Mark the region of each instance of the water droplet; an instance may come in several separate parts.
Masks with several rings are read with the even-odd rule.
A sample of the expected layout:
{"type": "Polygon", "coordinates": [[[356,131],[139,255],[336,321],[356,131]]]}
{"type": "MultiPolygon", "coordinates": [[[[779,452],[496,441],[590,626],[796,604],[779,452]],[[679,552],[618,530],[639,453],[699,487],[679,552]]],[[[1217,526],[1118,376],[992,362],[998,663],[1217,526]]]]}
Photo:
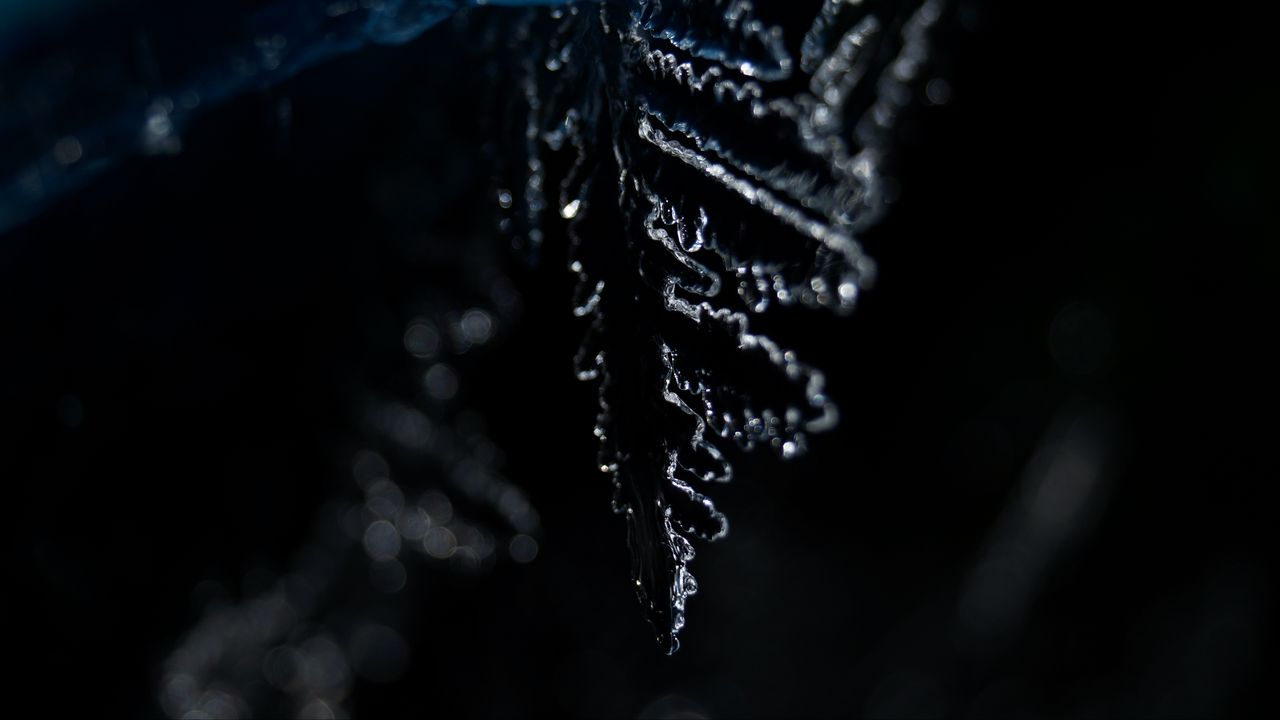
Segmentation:
{"type": "Polygon", "coordinates": [[[446,559],[453,554],[457,546],[457,539],[455,535],[448,527],[434,527],[425,535],[423,546],[426,553],[432,557],[439,559],[446,559]]]}
{"type": "Polygon", "coordinates": [[[480,345],[488,342],[492,335],[494,327],[493,319],[485,310],[477,308],[466,311],[463,315],[460,322],[461,331],[466,341],[474,345],[480,345]]]}
{"type": "Polygon", "coordinates": [[[376,560],[386,560],[394,558],[399,553],[401,542],[399,533],[391,522],[384,520],[379,520],[370,524],[364,533],[363,542],[365,548],[370,557],[376,560]]]}
{"type": "Polygon", "coordinates": [[[58,141],[54,146],[53,150],[53,154],[55,161],[64,166],[69,166],[79,161],[83,155],[83,149],[78,139],[73,136],[67,136],[58,141]]]}
{"type": "Polygon", "coordinates": [[[451,367],[442,362],[431,367],[424,376],[424,384],[429,395],[438,400],[448,400],[453,398],[458,390],[458,377],[451,367]]]}
{"type": "Polygon", "coordinates": [[[950,85],[947,81],[941,78],[933,78],[926,85],[926,96],[929,102],[936,105],[942,105],[950,102],[952,91],[950,85]]]}
{"type": "Polygon", "coordinates": [[[435,356],[440,348],[440,336],[434,325],[427,319],[417,319],[410,323],[404,334],[404,345],[407,351],[416,358],[429,359],[435,356]]]}
{"type": "Polygon", "coordinates": [[[525,564],[533,561],[537,555],[539,547],[536,541],[532,538],[523,534],[518,534],[512,538],[509,544],[509,553],[512,559],[518,563],[525,564]]]}

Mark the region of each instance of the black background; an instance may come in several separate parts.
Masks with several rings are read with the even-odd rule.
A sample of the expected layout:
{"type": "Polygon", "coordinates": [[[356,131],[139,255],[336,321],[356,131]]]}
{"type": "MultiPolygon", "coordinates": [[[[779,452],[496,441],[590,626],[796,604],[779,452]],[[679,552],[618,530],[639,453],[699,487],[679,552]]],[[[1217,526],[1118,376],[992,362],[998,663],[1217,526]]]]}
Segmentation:
{"type": "MultiPolygon", "coordinates": [[[[568,313],[569,277],[554,263],[508,266],[524,296],[523,319],[500,346],[469,358],[466,392],[542,515],[545,535],[538,561],[476,578],[433,576],[409,673],[392,685],[359,685],[351,707],[357,716],[632,715],[690,709],[714,716],[851,715],[910,716],[1237,715],[1258,713],[1273,649],[1270,485],[1276,480],[1271,291],[1276,279],[1276,81],[1266,73],[1270,30],[1252,13],[1222,4],[1192,12],[1140,3],[1128,8],[1021,9],[974,3],[944,37],[951,102],[918,110],[903,137],[899,201],[865,243],[880,265],[879,282],[850,319],[815,318],[790,341],[826,373],[844,420],[802,460],[785,464],[763,454],[738,459],[738,479],[717,495],[734,528],[727,540],[700,548],[693,568],[700,581],[679,655],[660,655],[630,591],[622,520],[608,512],[610,488],[594,468],[594,389],[573,379],[569,362],[582,328],[568,313]],[[975,649],[957,636],[957,602],[1001,516],[1016,500],[1022,472],[1060,414],[1087,405],[1113,418],[1100,513],[1055,557],[1013,636],[975,649]],[[1081,373],[1053,353],[1052,327],[1065,308],[1091,307],[1097,362],[1081,373]]],[[[466,39],[444,24],[408,47],[371,49],[204,114],[188,131],[181,156],[131,160],[0,240],[0,475],[8,492],[9,574],[2,587],[11,693],[49,708],[154,714],[159,664],[200,612],[192,589],[211,577],[242,598],[258,571],[282,572],[320,501],[345,487],[333,448],[348,433],[353,372],[368,371],[386,310],[423,279],[394,262],[403,245],[430,234],[436,247],[491,233],[495,220],[484,123],[473,117],[476,91],[448,63],[466,39]]]]}

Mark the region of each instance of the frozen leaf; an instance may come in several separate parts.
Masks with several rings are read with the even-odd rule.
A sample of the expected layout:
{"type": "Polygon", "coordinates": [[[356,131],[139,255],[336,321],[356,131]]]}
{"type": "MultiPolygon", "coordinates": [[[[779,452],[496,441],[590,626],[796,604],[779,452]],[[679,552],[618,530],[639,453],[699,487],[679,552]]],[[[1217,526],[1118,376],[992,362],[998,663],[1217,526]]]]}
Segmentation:
{"type": "Polygon", "coordinates": [[[883,212],[886,192],[883,173],[898,116],[912,101],[928,50],[927,34],[942,14],[941,0],[890,2],[839,0],[805,3],[740,0],[664,0],[575,7],[530,17],[514,34],[526,47],[518,112],[509,137],[521,160],[506,183],[522,190],[505,225],[538,254],[556,235],[568,237],[568,267],[578,280],[573,313],[591,320],[576,360],[578,377],[599,384],[599,466],[616,485],[614,507],[627,521],[636,590],[665,650],[676,651],[687,600],[698,588],[689,569],[695,541],[725,536],[729,525],[707,493],[732,474],[724,453],[730,443],[746,451],[764,445],[786,460],[805,452],[808,435],[834,427],[838,412],[825,393],[823,374],[776,340],[751,331],[751,318],[787,305],[847,314],[874,279],[875,265],[858,240],[883,212]]]}

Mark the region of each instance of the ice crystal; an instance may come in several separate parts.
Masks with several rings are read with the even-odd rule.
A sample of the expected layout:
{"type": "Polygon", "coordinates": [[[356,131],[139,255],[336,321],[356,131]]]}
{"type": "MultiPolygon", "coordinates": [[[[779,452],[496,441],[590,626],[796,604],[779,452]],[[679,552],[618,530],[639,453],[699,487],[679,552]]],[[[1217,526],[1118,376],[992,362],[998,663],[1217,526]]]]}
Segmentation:
{"type": "Polygon", "coordinates": [[[523,112],[511,138],[524,154],[508,181],[517,192],[500,191],[512,213],[506,224],[536,253],[555,232],[568,237],[568,267],[578,280],[573,313],[590,320],[576,363],[579,378],[599,383],[599,467],[615,484],[614,510],[626,517],[637,593],[666,652],[676,651],[687,600],[698,588],[689,568],[695,541],[725,536],[729,524],[706,493],[731,477],[728,445],[747,450],[766,445],[785,460],[805,453],[809,435],[833,428],[838,418],[821,372],[771,338],[751,331],[751,318],[788,305],[847,314],[874,280],[875,266],[858,239],[882,214],[887,189],[883,174],[899,113],[911,103],[928,57],[928,33],[943,12],[942,0],[895,2],[833,0],[804,4],[746,0],[655,0],[579,6],[531,17],[517,35],[536,49],[523,63],[523,112]]]}

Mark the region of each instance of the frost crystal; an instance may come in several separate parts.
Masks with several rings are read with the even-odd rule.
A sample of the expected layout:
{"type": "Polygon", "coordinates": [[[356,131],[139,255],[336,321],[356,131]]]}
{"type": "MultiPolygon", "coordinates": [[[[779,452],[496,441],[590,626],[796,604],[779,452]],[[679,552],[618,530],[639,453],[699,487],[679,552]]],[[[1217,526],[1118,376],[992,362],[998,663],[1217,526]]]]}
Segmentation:
{"type": "Polygon", "coordinates": [[[695,538],[709,541],[725,536],[729,525],[705,492],[732,475],[724,453],[731,442],[746,451],[764,444],[785,459],[805,453],[808,435],[834,427],[838,411],[824,392],[823,374],[768,337],[751,332],[750,319],[786,305],[848,313],[874,278],[875,266],[857,239],[882,213],[886,186],[881,175],[899,113],[912,102],[927,54],[927,35],[942,13],[943,2],[831,0],[805,4],[743,0],[657,0],[574,7],[529,16],[516,37],[533,48],[522,68],[523,111],[510,139],[524,151],[508,182],[524,192],[499,192],[512,216],[505,223],[535,253],[559,234],[568,238],[568,266],[579,282],[573,313],[590,321],[577,361],[577,376],[599,384],[599,467],[615,484],[614,509],[627,518],[635,587],[665,651],[676,651],[687,600],[698,588],[689,568],[695,538]]]}

